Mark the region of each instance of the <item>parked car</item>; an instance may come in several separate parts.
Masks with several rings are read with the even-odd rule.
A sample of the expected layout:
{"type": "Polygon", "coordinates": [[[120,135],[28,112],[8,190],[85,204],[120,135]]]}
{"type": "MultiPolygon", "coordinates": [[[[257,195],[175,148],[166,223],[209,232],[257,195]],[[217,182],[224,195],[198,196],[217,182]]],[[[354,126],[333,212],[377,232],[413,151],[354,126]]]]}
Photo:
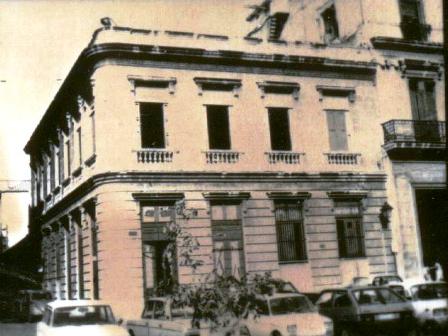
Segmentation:
{"type": "Polygon", "coordinates": [[[391,289],[387,287],[383,287],[364,286],[362,287],[353,287],[337,289],[331,289],[322,291],[316,303],[320,313],[333,319],[335,332],[336,335],[346,336],[351,335],[361,335],[381,333],[396,335],[413,335],[417,334],[417,327],[411,303],[391,289]]]}
{"type": "Polygon", "coordinates": [[[81,335],[90,336],[128,336],[126,329],[116,323],[111,306],[101,301],[75,300],[61,300],[48,303],[46,306],[42,321],[37,324],[37,336],[77,336],[81,335]]]}
{"type": "Polygon", "coordinates": [[[401,277],[397,275],[389,274],[385,274],[387,275],[379,275],[374,277],[372,283],[373,286],[382,286],[387,285],[392,283],[396,284],[404,282],[403,281],[401,277]]]}
{"type": "Polygon", "coordinates": [[[240,336],[298,336],[302,335],[325,336],[333,336],[333,323],[330,318],[320,315],[315,307],[305,295],[298,293],[291,293],[281,294],[277,293],[272,295],[261,295],[256,299],[257,313],[255,316],[251,314],[240,322],[240,336]]]}
{"type": "Polygon", "coordinates": [[[135,336],[162,335],[168,334],[171,336],[196,336],[208,334],[208,330],[202,330],[199,328],[192,328],[191,323],[193,316],[193,310],[188,307],[177,306],[170,298],[162,297],[156,297],[147,300],[140,320],[130,320],[126,322],[126,327],[130,335],[135,336]]]}
{"type": "Polygon", "coordinates": [[[18,319],[30,322],[41,318],[43,314],[45,305],[53,299],[50,292],[43,290],[28,289],[26,290],[20,290],[17,295],[14,305],[14,313],[18,319]]]}
{"type": "Polygon", "coordinates": [[[448,332],[448,283],[439,281],[435,282],[415,281],[404,282],[407,296],[412,303],[418,324],[423,331],[440,330],[444,330],[446,335],[448,332]]]}

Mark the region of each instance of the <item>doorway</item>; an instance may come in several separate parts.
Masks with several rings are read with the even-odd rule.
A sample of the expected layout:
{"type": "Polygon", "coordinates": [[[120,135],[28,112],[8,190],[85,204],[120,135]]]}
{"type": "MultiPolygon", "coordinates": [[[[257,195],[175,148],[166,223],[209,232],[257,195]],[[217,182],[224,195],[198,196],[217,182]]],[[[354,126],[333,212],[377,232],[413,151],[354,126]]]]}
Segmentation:
{"type": "Polygon", "coordinates": [[[446,253],[446,248],[448,240],[448,194],[446,189],[417,189],[415,190],[418,219],[420,234],[421,244],[423,259],[423,266],[432,267],[437,261],[442,266],[444,273],[444,278],[448,280],[448,253],[446,253]]]}

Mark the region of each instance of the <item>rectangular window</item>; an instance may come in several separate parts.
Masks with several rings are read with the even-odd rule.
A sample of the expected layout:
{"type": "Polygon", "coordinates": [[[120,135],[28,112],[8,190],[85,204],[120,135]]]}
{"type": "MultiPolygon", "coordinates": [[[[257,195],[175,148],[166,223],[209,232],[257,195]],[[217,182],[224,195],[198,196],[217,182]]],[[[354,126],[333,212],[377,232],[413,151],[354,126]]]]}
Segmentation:
{"type": "Polygon", "coordinates": [[[207,108],[207,121],[209,144],[209,148],[219,150],[231,150],[230,128],[229,123],[228,106],[209,105],[207,108]]]}
{"type": "Polygon", "coordinates": [[[417,23],[419,22],[423,22],[422,18],[423,19],[419,0],[400,0],[399,3],[401,17],[402,21],[413,21],[417,23]]]}
{"type": "Polygon", "coordinates": [[[291,141],[288,112],[288,109],[284,108],[268,108],[269,122],[270,132],[271,146],[272,150],[278,150],[291,151],[291,141]]]}
{"type": "Polygon", "coordinates": [[[243,241],[241,213],[241,205],[239,201],[235,202],[229,202],[221,201],[217,202],[211,201],[211,218],[212,230],[213,248],[214,264],[215,268],[218,273],[239,278],[245,275],[245,267],[243,241]]]}
{"type": "Polygon", "coordinates": [[[80,126],[77,130],[77,134],[78,150],[78,161],[80,167],[82,164],[82,131],[80,126]]]}
{"type": "Polygon", "coordinates": [[[411,78],[409,81],[409,85],[411,101],[411,106],[413,118],[415,120],[437,120],[435,97],[435,84],[433,80],[425,79],[411,78]]]}
{"type": "Polygon", "coordinates": [[[56,176],[56,155],[57,155],[55,151],[56,151],[56,147],[52,145],[51,144],[50,151],[49,163],[50,179],[50,187],[49,191],[51,192],[55,187],[56,181],[55,182],[56,176]]]}
{"type": "Polygon", "coordinates": [[[165,137],[164,124],[163,105],[159,103],[140,103],[140,116],[141,134],[141,138],[142,148],[165,148],[165,137]]]}
{"type": "Polygon", "coordinates": [[[65,174],[68,178],[71,174],[71,162],[72,158],[71,149],[71,143],[69,138],[65,143],[66,163],[65,165],[66,169],[66,174],[65,174]]]}
{"type": "Polygon", "coordinates": [[[296,201],[275,201],[275,218],[277,237],[279,260],[279,262],[290,262],[303,261],[307,259],[306,249],[306,245],[301,204],[296,201]]]}
{"type": "Polygon", "coordinates": [[[339,35],[338,22],[337,22],[335,6],[333,5],[322,12],[321,16],[324,26],[324,42],[328,43],[333,41],[339,37],[339,35]]]}
{"type": "Polygon", "coordinates": [[[337,231],[339,252],[339,256],[342,258],[352,258],[363,257],[365,256],[364,237],[364,232],[362,222],[362,218],[360,209],[360,205],[358,201],[337,201],[335,205],[335,210],[337,231]]]}
{"type": "Polygon", "coordinates": [[[335,110],[327,110],[327,122],[329,134],[329,138],[330,148],[331,151],[345,151],[348,149],[347,132],[346,130],[345,111],[335,110]]]}
{"type": "Polygon", "coordinates": [[[409,40],[426,41],[430,32],[431,32],[431,27],[425,23],[422,2],[419,0],[400,0],[399,5],[401,17],[401,21],[400,26],[402,31],[402,35],[405,40],[409,40]]]}
{"type": "Polygon", "coordinates": [[[91,126],[91,137],[92,145],[91,150],[92,148],[92,154],[95,154],[96,152],[96,141],[95,124],[95,115],[93,111],[90,116],[91,126]]]}

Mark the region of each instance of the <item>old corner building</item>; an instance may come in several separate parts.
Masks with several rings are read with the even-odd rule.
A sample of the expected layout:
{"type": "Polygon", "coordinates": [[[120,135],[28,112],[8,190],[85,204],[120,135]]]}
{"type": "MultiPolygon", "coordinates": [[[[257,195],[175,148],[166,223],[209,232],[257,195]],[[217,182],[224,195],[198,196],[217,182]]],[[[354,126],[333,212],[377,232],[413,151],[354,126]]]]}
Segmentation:
{"type": "MultiPolygon", "coordinates": [[[[419,275],[423,266],[434,263],[447,239],[442,215],[445,181],[444,154],[445,138],[441,0],[315,1],[275,0],[262,2],[248,17],[255,28],[240,38],[183,31],[165,31],[114,26],[106,20],[74,65],[25,148],[30,157],[32,173],[32,196],[31,227],[42,232],[42,255],[44,262],[44,286],[61,298],[108,299],[122,317],[139,315],[144,297],[152,292],[156,283],[168,276],[163,270],[161,256],[167,243],[162,227],[166,222],[177,221],[200,241],[200,249],[194,253],[205,261],[196,274],[206,274],[215,266],[231,274],[272,271],[275,276],[292,281],[302,292],[315,292],[327,287],[348,285],[354,277],[396,272],[404,277],[419,275]],[[173,209],[177,201],[183,201],[192,215],[186,221],[173,209]]],[[[195,281],[190,268],[179,265],[175,274],[181,283],[195,281]]]]}

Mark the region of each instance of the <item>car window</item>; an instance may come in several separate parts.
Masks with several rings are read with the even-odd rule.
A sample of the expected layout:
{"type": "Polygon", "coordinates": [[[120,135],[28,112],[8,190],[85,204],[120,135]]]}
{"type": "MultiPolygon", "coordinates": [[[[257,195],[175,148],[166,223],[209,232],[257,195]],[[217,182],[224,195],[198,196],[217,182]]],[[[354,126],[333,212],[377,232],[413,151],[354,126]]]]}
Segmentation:
{"type": "Polygon", "coordinates": [[[332,303],[332,299],[333,293],[331,292],[326,292],[322,293],[318,299],[317,298],[316,305],[317,305],[321,307],[331,307],[332,303]]]}
{"type": "Polygon", "coordinates": [[[53,322],[53,326],[83,325],[106,324],[115,324],[111,310],[109,306],[73,306],[71,307],[64,307],[55,309],[54,314],[53,322]]]}
{"type": "Polygon", "coordinates": [[[313,312],[315,311],[314,307],[306,296],[292,296],[290,297],[275,298],[270,300],[270,304],[272,315],[278,315],[296,313],[302,313],[313,312]]]}
{"type": "Polygon", "coordinates": [[[155,301],[154,306],[154,319],[165,319],[166,315],[165,314],[165,302],[161,301],[155,301]]]}
{"type": "Polygon", "coordinates": [[[355,298],[360,305],[383,304],[398,303],[406,301],[392,290],[388,288],[380,288],[378,289],[368,289],[353,291],[353,294],[355,298]]]}
{"type": "Polygon", "coordinates": [[[34,300],[51,300],[51,294],[49,293],[32,293],[31,295],[31,299],[34,300]]]}
{"type": "Polygon", "coordinates": [[[146,305],[145,306],[144,310],[142,314],[142,318],[152,318],[153,315],[154,301],[148,301],[146,305]]]}
{"type": "Polygon", "coordinates": [[[175,319],[176,318],[192,318],[193,314],[193,308],[187,306],[181,305],[178,303],[173,302],[171,305],[171,318],[175,319]]]}
{"type": "Polygon", "coordinates": [[[48,307],[46,307],[46,308],[43,315],[42,322],[48,325],[50,325],[51,315],[51,309],[48,307]]]}
{"type": "Polygon", "coordinates": [[[411,292],[413,300],[430,300],[444,298],[448,298],[448,286],[445,284],[424,284],[411,287],[411,292]]]}
{"type": "Polygon", "coordinates": [[[352,306],[352,303],[350,298],[347,293],[345,293],[335,298],[334,305],[336,307],[348,307],[352,306]]]}
{"type": "Polygon", "coordinates": [[[255,301],[255,308],[258,314],[261,315],[270,315],[269,310],[268,304],[266,300],[263,300],[259,299],[255,301]]]}
{"type": "Polygon", "coordinates": [[[365,290],[361,290],[353,291],[354,296],[358,303],[361,305],[381,304],[384,302],[382,302],[377,294],[376,290],[372,289],[367,289],[365,290]]]}

